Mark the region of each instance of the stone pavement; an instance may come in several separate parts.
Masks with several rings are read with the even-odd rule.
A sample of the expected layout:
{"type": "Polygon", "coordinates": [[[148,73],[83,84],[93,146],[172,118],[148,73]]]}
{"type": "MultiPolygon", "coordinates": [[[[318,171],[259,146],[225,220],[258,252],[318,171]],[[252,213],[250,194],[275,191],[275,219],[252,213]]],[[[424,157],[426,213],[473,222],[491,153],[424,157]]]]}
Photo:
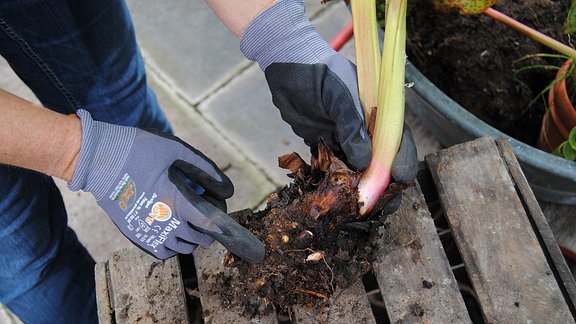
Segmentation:
{"type": "MultiPolygon", "coordinates": [[[[281,119],[278,111],[273,105],[263,74],[257,65],[245,59],[239,49],[239,40],[221,24],[203,1],[172,0],[168,1],[140,0],[127,0],[136,28],[137,38],[147,65],[148,80],[173,125],[176,134],[214,160],[234,182],[236,190],[228,205],[230,211],[247,208],[258,209],[262,207],[266,196],[291,181],[277,165],[277,157],[295,150],[308,160],[308,149],[281,119]]],[[[70,192],[63,181],[56,180],[63,193],[70,220],[70,225],[97,261],[104,260],[113,252],[132,245],[99,208],[90,194],[70,192]]],[[[307,12],[320,33],[328,40],[350,21],[350,14],[340,0],[323,6],[318,0],[308,0],[307,12]]],[[[10,69],[4,61],[0,61],[0,87],[35,102],[35,98],[10,69]]],[[[414,117],[408,114],[407,119],[414,133],[419,151],[419,158],[441,147],[414,117]]],[[[0,308],[0,323],[18,323],[7,311],[0,308]]],[[[349,42],[340,52],[354,61],[353,42],[349,42]]]]}

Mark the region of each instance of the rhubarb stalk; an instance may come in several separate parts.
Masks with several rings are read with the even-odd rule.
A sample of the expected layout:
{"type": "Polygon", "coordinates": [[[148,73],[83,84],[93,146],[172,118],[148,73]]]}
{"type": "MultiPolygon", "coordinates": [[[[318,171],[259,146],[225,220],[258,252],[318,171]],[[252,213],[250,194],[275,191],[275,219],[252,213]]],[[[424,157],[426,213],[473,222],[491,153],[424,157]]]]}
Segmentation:
{"type": "MultiPolygon", "coordinates": [[[[540,43],[571,58],[576,58],[576,50],[532,28],[527,26],[512,18],[492,8],[491,7],[499,1],[497,0],[434,0],[433,2],[436,9],[446,12],[452,12],[456,11],[461,14],[479,14],[483,13],[487,16],[508,26],[522,33],[540,43]]],[[[572,15],[572,11],[568,14],[572,15]]]]}
{"type": "MultiPolygon", "coordinates": [[[[364,172],[358,185],[360,216],[367,215],[375,206],[379,198],[383,194],[391,180],[391,167],[399,148],[402,135],[404,116],[404,100],[405,72],[406,22],[407,0],[389,0],[386,5],[385,18],[385,27],[383,47],[378,89],[378,101],[372,145],[372,159],[369,166],[364,172]]],[[[364,2],[364,0],[355,0],[359,2],[364,2]]]]}
{"type": "Polygon", "coordinates": [[[491,8],[489,8],[484,11],[484,14],[491,18],[495,20],[503,23],[513,28],[529,37],[538,42],[552,49],[569,57],[576,59],[576,50],[554,39],[539,32],[496,10],[491,8]]]}
{"type": "Polygon", "coordinates": [[[359,97],[364,109],[365,117],[368,129],[372,109],[377,107],[378,101],[378,91],[381,57],[378,36],[376,14],[376,2],[373,0],[354,0],[350,2],[353,19],[353,28],[355,36],[355,44],[357,71],[357,77],[359,92],[359,97]]]}

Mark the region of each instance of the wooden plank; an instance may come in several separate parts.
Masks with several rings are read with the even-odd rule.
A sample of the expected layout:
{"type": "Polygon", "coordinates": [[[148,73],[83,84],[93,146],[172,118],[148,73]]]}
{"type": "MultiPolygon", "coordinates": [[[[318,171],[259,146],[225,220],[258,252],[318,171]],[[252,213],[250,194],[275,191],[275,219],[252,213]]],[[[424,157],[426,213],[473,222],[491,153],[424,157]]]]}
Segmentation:
{"type": "Polygon", "coordinates": [[[113,307],[111,303],[109,291],[109,279],[108,262],[98,262],[95,267],[95,281],[97,304],[97,308],[99,323],[112,323],[113,313],[113,307]]]}
{"type": "Polygon", "coordinates": [[[471,321],[446,255],[436,231],[435,226],[427,207],[418,183],[416,186],[404,191],[402,203],[399,209],[387,219],[386,225],[380,228],[381,237],[377,243],[379,255],[373,265],[375,273],[388,314],[391,323],[410,323],[414,322],[435,323],[467,323],[471,321]]]}
{"type": "MultiPolygon", "coordinates": [[[[573,316],[576,316],[576,283],[568,266],[561,252],[556,239],[551,229],[548,225],[547,221],[520,167],[511,147],[503,137],[496,140],[497,146],[517,187],[526,210],[527,215],[531,222],[541,245],[545,247],[543,251],[565,297],[567,303],[573,316]]],[[[573,215],[576,216],[576,210],[573,210],[573,215]]]]}
{"type": "Polygon", "coordinates": [[[243,310],[238,307],[231,307],[228,305],[223,305],[220,296],[212,292],[212,285],[216,282],[219,275],[223,275],[230,278],[230,284],[239,284],[238,275],[238,271],[234,268],[224,267],[223,263],[224,257],[227,251],[220,243],[215,242],[208,246],[200,246],[194,252],[196,271],[198,275],[198,282],[203,312],[204,323],[209,324],[232,323],[277,323],[276,314],[261,318],[248,318],[243,314],[243,310]]]}
{"type": "Polygon", "coordinates": [[[159,260],[134,247],[113,253],[108,261],[109,277],[109,291],[114,317],[113,323],[189,323],[184,290],[178,259],[174,257],[166,260],[159,260]]]}
{"type": "Polygon", "coordinates": [[[358,279],[353,285],[345,289],[337,289],[329,303],[322,311],[322,321],[320,321],[319,310],[313,310],[302,307],[295,309],[295,319],[296,323],[341,323],[346,324],[350,323],[359,324],[374,324],[376,323],[362,280],[358,279]]]}
{"type": "Polygon", "coordinates": [[[479,300],[486,322],[497,323],[517,323],[524,322],[547,323],[570,323],[574,321],[532,227],[503,160],[492,139],[487,137],[451,147],[425,157],[433,178],[447,218],[452,228],[452,232],[479,300]]]}

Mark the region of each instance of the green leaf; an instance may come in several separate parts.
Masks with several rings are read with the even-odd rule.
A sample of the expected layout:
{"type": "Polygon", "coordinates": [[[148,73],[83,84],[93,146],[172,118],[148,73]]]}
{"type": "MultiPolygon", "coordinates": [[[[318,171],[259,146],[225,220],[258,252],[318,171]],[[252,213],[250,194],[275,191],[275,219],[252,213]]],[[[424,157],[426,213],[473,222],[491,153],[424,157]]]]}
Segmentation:
{"type": "Polygon", "coordinates": [[[564,142],[563,142],[551,152],[554,155],[564,158],[562,151],[563,149],[563,145],[566,143],[564,142]]]}
{"type": "Polygon", "coordinates": [[[565,159],[572,161],[576,160],[576,150],[570,145],[568,145],[568,142],[564,142],[562,146],[562,155],[563,155],[565,159]]]}
{"type": "Polygon", "coordinates": [[[576,127],[574,127],[569,134],[569,138],[558,146],[552,153],[553,154],[571,161],[576,161],[576,127]]]}
{"type": "Polygon", "coordinates": [[[456,12],[460,14],[481,14],[487,9],[493,6],[499,0],[433,0],[433,3],[436,9],[446,12],[456,12]]]}
{"type": "Polygon", "coordinates": [[[564,33],[566,34],[570,34],[576,32],[576,1],[573,0],[569,11],[566,19],[564,23],[564,33]]]}
{"type": "Polygon", "coordinates": [[[571,147],[576,150],[576,127],[574,127],[569,134],[569,136],[568,141],[571,147]]]}

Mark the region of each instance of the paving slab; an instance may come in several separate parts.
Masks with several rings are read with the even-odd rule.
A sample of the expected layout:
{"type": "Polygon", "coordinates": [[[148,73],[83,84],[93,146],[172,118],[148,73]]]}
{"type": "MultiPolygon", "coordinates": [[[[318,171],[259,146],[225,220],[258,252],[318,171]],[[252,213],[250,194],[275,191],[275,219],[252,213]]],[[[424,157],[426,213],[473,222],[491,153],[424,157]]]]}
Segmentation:
{"type": "Polygon", "coordinates": [[[178,86],[189,101],[195,103],[205,96],[221,83],[232,78],[236,70],[247,64],[239,50],[237,38],[224,27],[204,1],[173,0],[169,1],[139,0],[127,0],[131,12],[136,30],[137,39],[148,63],[157,66],[168,83],[178,86]]]}
{"type": "Polygon", "coordinates": [[[263,173],[258,165],[246,158],[246,154],[241,149],[236,142],[222,136],[222,130],[212,124],[193,107],[189,106],[185,100],[171,92],[170,85],[164,84],[154,74],[150,72],[149,82],[174,129],[175,134],[186,142],[202,152],[216,163],[231,179],[235,187],[235,195],[228,200],[228,210],[233,211],[248,208],[255,208],[263,201],[265,197],[276,189],[277,185],[273,184],[267,175],[263,173]]]}
{"type": "MultiPolygon", "coordinates": [[[[196,104],[214,90],[234,77],[237,72],[245,68],[250,63],[243,56],[239,49],[239,41],[216,17],[204,1],[175,0],[167,1],[141,0],[128,0],[127,3],[132,15],[139,44],[150,65],[157,66],[162,76],[168,83],[176,86],[182,90],[182,95],[192,103],[196,104]]],[[[312,16],[318,15],[326,8],[335,4],[343,4],[336,0],[334,4],[322,5],[319,0],[307,0],[307,12],[312,16]]]]}

